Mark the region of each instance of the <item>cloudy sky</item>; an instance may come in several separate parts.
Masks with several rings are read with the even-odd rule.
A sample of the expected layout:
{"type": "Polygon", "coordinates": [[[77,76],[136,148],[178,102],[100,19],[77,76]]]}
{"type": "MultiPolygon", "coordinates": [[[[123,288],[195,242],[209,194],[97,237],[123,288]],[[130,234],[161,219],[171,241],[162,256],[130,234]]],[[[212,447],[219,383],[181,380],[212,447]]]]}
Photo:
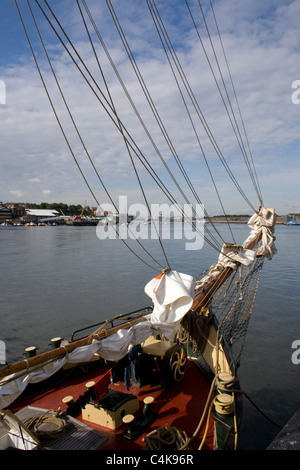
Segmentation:
{"type": "Polygon", "coordinates": [[[299,34],[300,4],[299,0],[216,0],[212,2],[243,119],[251,154],[248,147],[209,0],[203,0],[200,4],[205,15],[208,35],[198,0],[156,0],[155,4],[151,0],[85,1],[97,27],[97,35],[80,1],[96,54],[96,58],[75,0],[38,1],[43,11],[31,0],[30,4],[47,52],[46,56],[26,0],[17,1],[45,86],[42,81],[28,44],[14,0],[2,0],[0,23],[1,52],[0,65],[0,116],[1,144],[0,201],[55,202],[96,205],[118,200],[119,195],[128,196],[128,204],[143,200],[136,175],[137,171],[149,202],[169,202],[166,191],[180,204],[202,202],[210,214],[222,213],[215,186],[227,213],[249,213],[260,205],[256,188],[261,190],[264,206],[276,208],[277,213],[300,212],[299,180],[300,68],[299,34]],[[176,53],[176,62],[165,52],[150,12],[156,6],[176,53]],[[126,51],[114,23],[108,4],[112,5],[135,61],[136,71],[132,68],[126,51]],[[131,148],[129,152],[112,109],[117,110],[131,148]],[[46,3],[50,6],[74,47],[68,43],[46,3]],[[163,192],[155,183],[150,175],[153,170],[165,187],[163,192]],[[60,37],[51,28],[43,12],[51,19],[60,37]],[[150,96],[156,113],[156,119],[147,102],[150,96]],[[181,164],[189,178],[189,188],[180,168],[181,164]],[[164,125],[166,140],[158,124],[158,118],[164,125]],[[137,72],[143,80],[143,87],[137,81],[137,72]],[[258,176],[258,186],[253,184],[253,176],[258,176]],[[247,169],[250,161],[251,175],[247,169]]]}

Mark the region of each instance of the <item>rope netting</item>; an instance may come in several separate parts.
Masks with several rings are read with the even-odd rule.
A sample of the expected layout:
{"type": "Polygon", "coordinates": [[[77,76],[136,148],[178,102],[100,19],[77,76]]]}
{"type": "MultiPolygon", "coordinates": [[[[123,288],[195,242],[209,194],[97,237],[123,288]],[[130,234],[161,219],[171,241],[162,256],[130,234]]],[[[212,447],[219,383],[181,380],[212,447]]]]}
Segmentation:
{"type": "Polygon", "coordinates": [[[242,348],[247,332],[258,288],[264,260],[264,257],[258,257],[254,263],[248,267],[239,267],[232,279],[227,280],[222,289],[217,294],[213,301],[212,307],[219,324],[220,331],[225,340],[234,347],[235,353],[240,357],[242,348]],[[238,346],[240,343],[240,351],[238,346]]]}
{"type": "Polygon", "coordinates": [[[203,352],[204,348],[208,341],[209,329],[214,317],[217,321],[220,335],[227,343],[230,347],[236,363],[241,356],[244,343],[253,309],[263,265],[264,257],[258,257],[251,265],[247,267],[240,265],[236,271],[232,274],[203,309],[200,314],[196,312],[189,312],[182,322],[182,329],[181,336],[191,345],[194,352],[200,356],[203,352]]]}

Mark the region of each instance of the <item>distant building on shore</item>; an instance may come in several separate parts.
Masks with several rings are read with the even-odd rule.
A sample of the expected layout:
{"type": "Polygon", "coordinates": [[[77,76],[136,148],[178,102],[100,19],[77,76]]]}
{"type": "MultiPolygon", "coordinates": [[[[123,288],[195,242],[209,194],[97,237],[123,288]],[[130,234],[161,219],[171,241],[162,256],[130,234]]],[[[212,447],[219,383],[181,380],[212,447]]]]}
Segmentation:
{"type": "Polygon", "coordinates": [[[55,210],[37,209],[26,209],[26,220],[32,222],[38,223],[41,221],[46,221],[54,218],[60,216],[59,212],[55,210]]]}
{"type": "Polygon", "coordinates": [[[0,203],[0,221],[4,221],[9,220],[12,218],[12,213],[11,209],[8,208],[2,205],[1,201],[0,203]]]}
{"type": "Polygon", "coordinates": [[[300,213],[289,213],[287,216],[287,221],[292,220],[297,221],[295,222],[300,222],[300,213]]]}
{"type": "Polygon", "coordinates": [[[25,208],[23,203],[5,203],[4,206],[10,210],[12,214],[12,218],[18,218],[18,219],[24,216],[25,214],[25,208]]]}

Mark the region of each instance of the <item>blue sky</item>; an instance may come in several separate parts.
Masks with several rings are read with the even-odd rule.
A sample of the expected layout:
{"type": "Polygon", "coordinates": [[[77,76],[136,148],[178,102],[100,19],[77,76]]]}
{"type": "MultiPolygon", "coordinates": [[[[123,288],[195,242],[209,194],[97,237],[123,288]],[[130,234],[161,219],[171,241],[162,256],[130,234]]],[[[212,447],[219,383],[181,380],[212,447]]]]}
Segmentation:
{"type": "MultiPolygon", "coordinates": [[[[300,79],[299,25],[300,5],[297,0],[260,1],[252,0],[235,0],[214,0],[213,4],[238,97],[265,205],[276,208],[277,213],[300,212],[299,182],[300,178],[299,149],[299,105],[292,102],[293,82],[300,79]]],[[[78,169],[56,121],[35,65],[13,0],[2,0],[0,23],[1,54],[0,59],[0,83],[5,85],[5,96],[0,105],[1,148],[0,201],[52,202],[97,205],[78,169]]],[[[156,32],[145,0],[120,0],[112,2],[137,63],[172,142],[201,200],[209,213],[221,213],[204,159],[156,32]]],[[[56,73],[92,160],[108,191],[117,203],[119,195],[127,195],[130,203],[143,201],[123,139],[51,30],[35,3],[31,3],[56,73]]],[[[92,35],[114,102],[122,121],[158,174],[179,203],[183,203],[182,194],[174,184],[160,159],[160,154],[173,172],[180,187],[193,205],[194,201],[151,113],[114,26],[105,1],[88,0],[88,5],[111,56],[147,128],[148,136],[141,126],[97,38],[92,35]]],[[[258,207],[258,200],[222,102],[184,0],[177,1],[157,0],[156,4],[199,104],[219,146],[234,175],[253,205],[258,207]]],[[[71,124],[40,43],[25,0],[19,1],[19,5],[46,83],[77,160],[100,204],[109,200],[71,124]]],[[[79,15],[75,0],[48,1],[106,96],[104,85],[79,15]]],[[[232,183],[212,148],[195,112],[188,103],[201,144],[228,213],[251,213],[251,209],[232,183]]],[[[229,94],[233,95],[208,0],[202,3],[229,94]]],[[[158,190],[138,160],[137,167],[150,202],[167,202],[162,192],[158,190]]],[[[188,0],[208,55],[214,60],[197,1],[188,0]]],[[[217,65],[212,61],[214,72],[219,78],[217,65]]]]}

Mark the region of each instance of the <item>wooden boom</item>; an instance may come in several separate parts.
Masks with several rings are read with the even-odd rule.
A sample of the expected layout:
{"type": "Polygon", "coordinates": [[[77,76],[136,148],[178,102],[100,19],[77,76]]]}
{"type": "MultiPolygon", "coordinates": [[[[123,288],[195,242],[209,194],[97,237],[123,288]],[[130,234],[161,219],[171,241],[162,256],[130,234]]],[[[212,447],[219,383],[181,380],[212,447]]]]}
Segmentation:
{"type": "Polygon", "coordinates": [[[46,352],[30,358],[21,360],[21,361],[10,364],[0,371],[0,380],[5,377],[11,374],[19,372],[23,370],[46,362],[63,356],[79,347],[91,344],[93,340],[100,340],[115,334],[118,330],[123,329],[128,329],[132,326],[138,323],[143,322],[147,320],[144,316],[138,318],[117,326],[111,328],[107,330],[102,330],[98,333],[95,333],[88,336],[55,349],[46,352]]]}

